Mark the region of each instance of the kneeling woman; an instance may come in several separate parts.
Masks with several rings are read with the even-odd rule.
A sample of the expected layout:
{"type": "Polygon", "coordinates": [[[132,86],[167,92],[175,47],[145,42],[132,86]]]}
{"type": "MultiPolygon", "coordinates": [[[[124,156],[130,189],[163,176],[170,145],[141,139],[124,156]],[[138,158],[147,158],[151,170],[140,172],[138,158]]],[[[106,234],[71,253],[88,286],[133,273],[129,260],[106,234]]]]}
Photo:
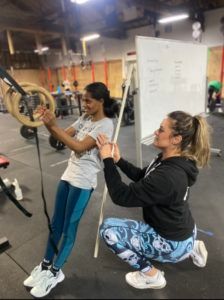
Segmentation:
{"type": "Polygon", "coordinates": [[[176,111],[169,114],[162,122],[159,129],[155,133],[154,146],[160,150],[158,156],[144,169],[137,168],[122,158],[117,145],[114,145],[114,153],[112,158],[112,144],[108,142],[107,137],[102,134],[98,136],[97,142],[104,165],[105,179],[111,199],[115,204],[126,207],[142,207],[144,222],[136,220],[109,218],[104,221],[100,229],[100,233],[106,244],[118,257],[127,262],[137,271],[126,274],[127,283],[138,289],[151,288],[157,289],[162,288],[166,285],[164,273],[154,267],[152,261],[176,263],[189,257],[193,258],[193,263],[200,267],[205,267],[207,259],[207,251],[203,242],[196,240],[196,226],[188,204],[190,187],[195,183],[198,173],[198,167],[203,167],[208,163],[210,154],[209,127],[204,118],[199,115],[193,116],[181,111],[176,111]],[[118,166],[133,182],[128,185],[123,182],[117,168],[118,166]]]}

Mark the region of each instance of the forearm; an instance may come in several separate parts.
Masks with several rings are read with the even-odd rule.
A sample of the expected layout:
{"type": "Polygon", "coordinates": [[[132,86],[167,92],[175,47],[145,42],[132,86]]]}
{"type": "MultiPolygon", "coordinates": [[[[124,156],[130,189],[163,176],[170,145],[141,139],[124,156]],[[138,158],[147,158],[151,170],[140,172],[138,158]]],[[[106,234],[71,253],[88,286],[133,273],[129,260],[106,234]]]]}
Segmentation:
{"type": "Polygon", "coordinates": [[[52,130],[52,127],[45,124],[46,127],[49,132],[54,138],[58,139],[57,133],[52,130]]]}
{"type": "Polygon", "coordinates": [[[136,167],[135,166],[124,159],[122,158],[120,158],[120,159],[116,164],[121,170],[124,173],[132,180],[136,182],[137,181],[144,177],[145,173],[145,168],[143,169],[136,167]]]}
{"type": "Polygon", "coordinates": [[[125,184],[122,180],[120,175],[114,163],[112,158],[107,158],[105,159],[104,160],[104,166],[105,166],[104,170],[105,178],[109,194],[113,202],[118,205],[126,207],[140,207],[144,206],[144,204],[142,200],[138,198],[138,192],[136,195],[136,192],[132,189],[130,185],[125,184]]]}
{"type": "Polygon", "coordinates": [[[86,150],[87,149],[84,149],[80,142],[75,140],[69,135],[61,128],[57,126],[53,126],[49,127],[50,126],[46,126],[50,133],[58,140],[62,142],[69,148],[77,153],[80,153],[86,150]]]}

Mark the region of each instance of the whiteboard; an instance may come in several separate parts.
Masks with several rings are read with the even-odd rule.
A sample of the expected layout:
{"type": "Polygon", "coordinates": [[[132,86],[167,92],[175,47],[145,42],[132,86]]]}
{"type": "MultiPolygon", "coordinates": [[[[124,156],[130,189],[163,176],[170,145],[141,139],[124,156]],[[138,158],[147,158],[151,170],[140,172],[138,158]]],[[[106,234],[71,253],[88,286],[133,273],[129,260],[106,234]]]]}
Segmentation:
{"type": "Polygon", "coordinates": [[[139,98],[136,104],[137,106],[139,127],[140,141],[147,141],[153,134],[167,114],[176,110],[182,110],[194,115],[205,112],[206,104],[206,88],[207,48],[205,45],[189,43],[179,41],[137,36],[136,41],[137,66],[139,89],[139,98]]]}

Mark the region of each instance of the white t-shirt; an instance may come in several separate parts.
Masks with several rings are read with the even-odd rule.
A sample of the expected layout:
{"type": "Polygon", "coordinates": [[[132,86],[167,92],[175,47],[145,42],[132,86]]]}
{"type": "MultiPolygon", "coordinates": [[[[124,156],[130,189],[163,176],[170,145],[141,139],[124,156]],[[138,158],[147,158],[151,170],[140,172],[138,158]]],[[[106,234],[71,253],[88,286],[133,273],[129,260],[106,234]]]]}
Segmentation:
{"type": "MultiPolygon", "coordinates": [[[[98,147],[94,147],[93,149],[86,151],[82,153],[76,153],[72,151],[67,167],[61,178],[63,180],[67,181],[72,185],[79,188],[88,189],[95,188],[97,185],[97,174],[102,168],[102,163],[100,159],[98,147]]],[[[92,121],[90,116],[86,115],[82,115],[76,122],[71,125],[76,131],[74,138],[80,141],[84,139],[88,135],[96,140],[99,133],[106,134],[111,141],[114,129],[114,124],[112,119],[106,117],[98,121],[94,122],[92,121]]]]}

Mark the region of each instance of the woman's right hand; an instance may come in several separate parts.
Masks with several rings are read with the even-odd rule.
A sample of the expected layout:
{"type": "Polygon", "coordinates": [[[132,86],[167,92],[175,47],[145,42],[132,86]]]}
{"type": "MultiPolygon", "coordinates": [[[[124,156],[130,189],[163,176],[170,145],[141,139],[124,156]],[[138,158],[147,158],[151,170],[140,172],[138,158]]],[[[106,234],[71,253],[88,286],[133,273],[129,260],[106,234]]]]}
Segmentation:
{"type": "Polygon", "coordinates": [[[47,109],[48,108],[44,105],[38,105],[34,111],[34,113],[36,116],[36,118],[40,119],[44,114],[47,109]]]}
{"type": "Polygon", "coordinates": [[[41,118],[39,119],[42,120],[45,126],[50,127],[57,126],[56,122],[56,118],[54,114],[55,113],[53,113],[48,109],[46,109],[43,114],[41,118]]]}

